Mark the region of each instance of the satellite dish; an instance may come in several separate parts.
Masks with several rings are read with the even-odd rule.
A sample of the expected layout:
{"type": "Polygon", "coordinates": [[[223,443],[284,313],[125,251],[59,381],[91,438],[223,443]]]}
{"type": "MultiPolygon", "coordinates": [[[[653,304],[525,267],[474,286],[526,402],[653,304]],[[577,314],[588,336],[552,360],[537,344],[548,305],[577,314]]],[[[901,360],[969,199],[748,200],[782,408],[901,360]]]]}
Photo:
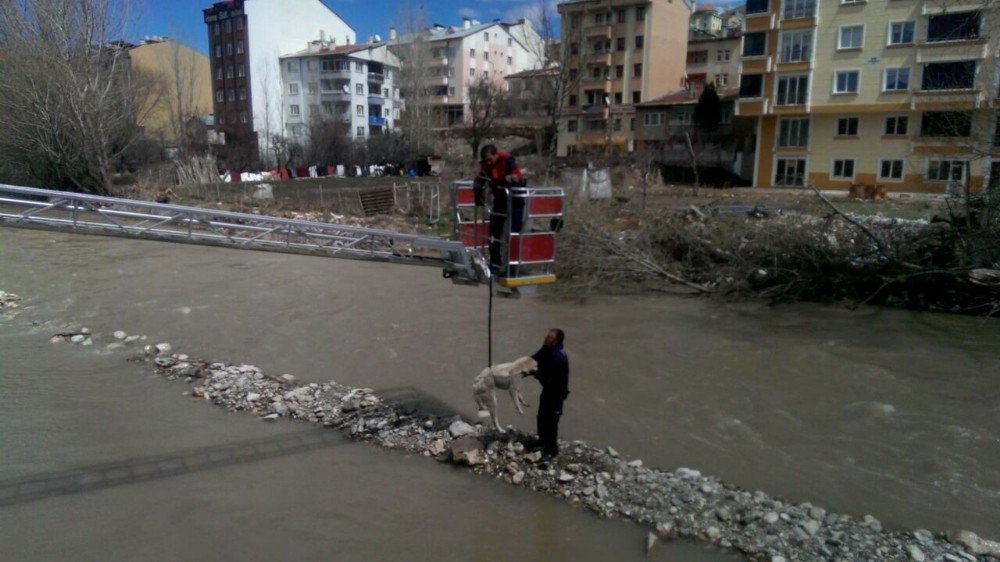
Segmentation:
{"type": "Polygon", "coordinates": [[[345,93],[350,94],[350,89],[348,85],[346,84],[342,86],[344,94],[345,93]]]}
{"type": "Polygon", "coordinates": [[[381,35],[376,34],[374,37],[375,42],[380,43],[382,40],[380,36],[381,35]]]}

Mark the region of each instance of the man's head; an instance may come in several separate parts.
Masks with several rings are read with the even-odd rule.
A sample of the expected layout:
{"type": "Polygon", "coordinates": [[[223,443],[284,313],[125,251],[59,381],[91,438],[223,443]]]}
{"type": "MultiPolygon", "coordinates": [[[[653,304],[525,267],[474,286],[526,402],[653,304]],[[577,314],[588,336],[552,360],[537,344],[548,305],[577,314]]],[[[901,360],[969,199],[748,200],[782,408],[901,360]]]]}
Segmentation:
{"type": "Polygon", "coordinates": [[[564,333],[561,329],[553,328],[547,334],[544,341],[544,345],[548,347],[561,346],[564,340],[564,333]]]}
{"type": "Polygon", "coordinates": [[[493,164],[498,157],[498,150],[496,146],[492,144],[489,144],[482,147],[480,151],[481,160],[489,164],[493,164]]]}

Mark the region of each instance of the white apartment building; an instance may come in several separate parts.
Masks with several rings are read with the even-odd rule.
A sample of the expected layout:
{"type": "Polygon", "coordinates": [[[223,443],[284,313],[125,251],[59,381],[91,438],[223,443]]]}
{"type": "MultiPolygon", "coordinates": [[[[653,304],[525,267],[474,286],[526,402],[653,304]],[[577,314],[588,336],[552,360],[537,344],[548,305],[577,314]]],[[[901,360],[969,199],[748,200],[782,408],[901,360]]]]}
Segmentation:
{"type": "Polygon", "coordinates": [[[414,43],[418,37],[424,50],[422,56],[426,79],[425,86],[432,89],[432,105],[440,112],[443,125],[457,125],[466,122],[469,85],[485,76],[495,80],[506,89],[506,76],[523,71],[542,68],[544,64],[544,41],[527,19],[513,23],[503,23],[498,20],[486,23],[465,19],[462,26],[447,26],[436,25],[419,33],[396,37],[394,30],[390,30],[390,48],[405,62],[414,43]]]}
{"type": "Polygon", "coordinates": [[[396,79],[400,63],[384,43],[336,46],[320,41],[313,41],[307,49],[281,57],[281,69],[284,133],[289,138],[301,141],[307,140],[309,125],[313,120],[331,120],[345,125],[345,131],[351,138],[360,139],[395,129],[402,109],[396,79]]]}
{"type": "Polygon", "coordinates": [[[271,157],[266,153],[270,136],[284,132],[282,75],[279,58],[284,54],[295,51],[319,37],[333,45],[347,45],[356,43],[356,33],[346,22],[319,0],[229,0],[217,2],[202,11],[208,32],[215,116],[218,130],[225,135],[227,148],[244,153],[246,161],[271,157]]]}

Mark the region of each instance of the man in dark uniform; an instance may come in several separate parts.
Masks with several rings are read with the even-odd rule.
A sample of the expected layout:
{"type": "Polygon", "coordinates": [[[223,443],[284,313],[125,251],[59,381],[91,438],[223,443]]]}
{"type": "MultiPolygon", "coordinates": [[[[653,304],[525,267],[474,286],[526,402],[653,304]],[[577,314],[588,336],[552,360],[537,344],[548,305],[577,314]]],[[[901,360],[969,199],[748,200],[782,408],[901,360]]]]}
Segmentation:
{"type": "Polygon", "coordinates": [[[532,356],[538,364],[538,368],[530,374],[538,380],[542,386],[537,416],[538,443],[532,448],[543,450],[543,460],[548,460],[558,455],[558,426],[563,407],[563,403],[569,393],[568,386],[569,367],[568,358],[563,348],[564,334],[561,329],[551,329],[547,334],[541,349],[532,356]]]}
{"type": "MultiPolygon", "coordinates": [[[[499,270],[502,263],[501,256],[502,240],[505,234],[505,224],[507,219],[508,207],[506,188],[525,186],[523,175],[516,164],[514,157],[507,152],[499,151],[493,144],[483,146],[480,152],[481,159],[480,164],[481,169],[473,184],[476,206],[485,205],[485,192],[488,187],[493,195],[493,215],[490,219],[490,263],[495,272],[499,270]]],[[[514,208],[511,219],[512,231],[518,231],[521,225],[520,208],[514,208]]],[[[518,198],[518,207],[522,206],[518,198]]]]}

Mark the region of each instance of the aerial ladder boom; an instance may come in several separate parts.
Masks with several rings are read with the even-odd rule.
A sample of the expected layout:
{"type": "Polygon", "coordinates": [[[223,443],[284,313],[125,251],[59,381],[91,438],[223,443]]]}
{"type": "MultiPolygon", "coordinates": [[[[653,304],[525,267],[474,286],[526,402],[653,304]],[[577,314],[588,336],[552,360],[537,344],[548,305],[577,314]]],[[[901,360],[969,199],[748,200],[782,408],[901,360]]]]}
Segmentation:
{"type": "Polygon", "coordinates": [[[440,267],[444,277],[457,283],[476,284],[487,282],[492,274],[480,251],[461,242],[386,230],[201,208],[0,184],[0,225],[195,244],[405,264],[440,267]]]}

